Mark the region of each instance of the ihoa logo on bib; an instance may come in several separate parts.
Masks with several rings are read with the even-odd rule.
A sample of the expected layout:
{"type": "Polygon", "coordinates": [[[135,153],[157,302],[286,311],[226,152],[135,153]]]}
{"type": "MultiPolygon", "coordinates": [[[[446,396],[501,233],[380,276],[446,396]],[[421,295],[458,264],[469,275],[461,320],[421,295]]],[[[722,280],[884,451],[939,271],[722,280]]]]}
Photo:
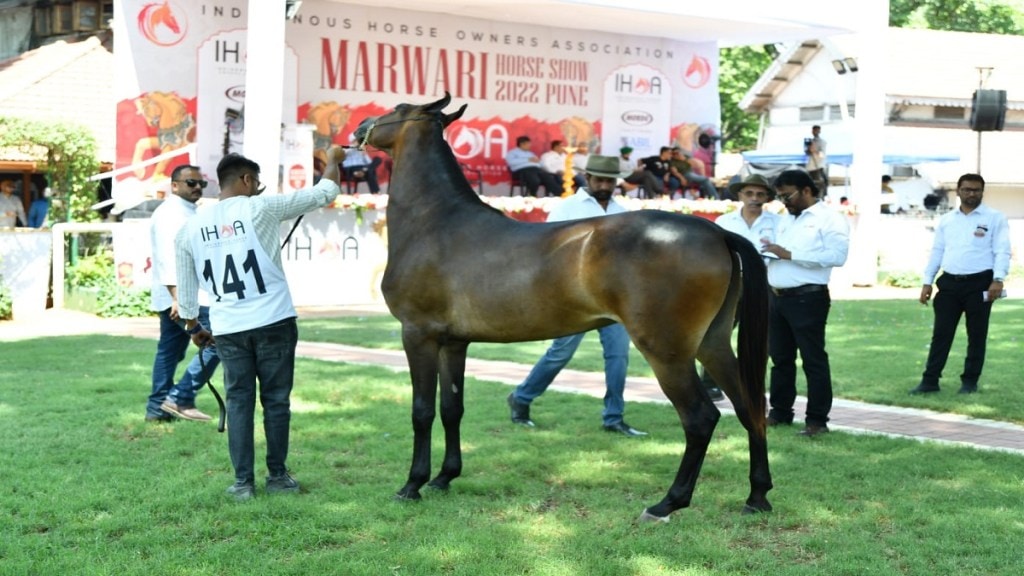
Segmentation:
{"type": "Polygon", "coordinates": [[[188,28],[188,21],[184,10],[174,2],[166,1],[145,4],[139,12],[137,17],[139,33],[153,44],[166,47],[178,44],[185,38],[188,28]]]}

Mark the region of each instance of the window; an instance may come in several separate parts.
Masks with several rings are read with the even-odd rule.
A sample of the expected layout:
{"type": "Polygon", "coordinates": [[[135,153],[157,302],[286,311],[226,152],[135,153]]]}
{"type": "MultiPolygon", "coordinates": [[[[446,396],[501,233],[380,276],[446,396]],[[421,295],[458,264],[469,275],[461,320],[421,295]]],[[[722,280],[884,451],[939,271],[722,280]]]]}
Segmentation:
{"type": "Polygon", "coordinates": [[[37,36],[43,37],[51,35],[52,26],[51,25],[51,12],[49,8],[37,8],[34,12],[34,31],[37,36]]]}
{"type": "Polygon", "coordinates": [[[933,109],[933,119],[954,120],[965,120],[965,108],[960,107],[942,106],[935,106],[933,109]]]}
{"type": "MultiPolygon", "coordinates": [[[[842,119],[841,106],[837,105],[831,105],[829,112],[831,120],[837,120],[842,119]]],[[[848,103],[847,106],[848,117],[853,118],[855,115],[855,105],[852,103],[848,103]]]]}
{"type": "Polygon", "coordinates": [[[812,107],[800,107],[800,121],[820,121],[824,120],[825,108],[824,106],[816,106],[812,107]]]}
{"type": "Polygon", "coordinates": [[[73,15],[72,5],[63,5],[59,4],[52,7],[52,34],[64,34],[72,31],[74,22],[73,15]]]}
{"type": "Polygon", "coordinates": [[[96,30],[101,27],[100,15],[100,7],[98,1],[85,1],[79,0],[74,3],[74,17],[75,29],[81,31],[96,30]]]}

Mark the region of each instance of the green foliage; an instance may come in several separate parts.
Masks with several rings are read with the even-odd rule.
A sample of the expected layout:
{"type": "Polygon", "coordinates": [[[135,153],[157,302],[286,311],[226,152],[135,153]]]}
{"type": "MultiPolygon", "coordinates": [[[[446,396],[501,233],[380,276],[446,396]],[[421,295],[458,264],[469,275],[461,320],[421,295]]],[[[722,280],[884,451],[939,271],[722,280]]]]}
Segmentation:
{"type": "Polygon", "coordinates": [[[883,282],[887,285],[902,288],[921,287],[921,278],[918,273],[907,271],[894,271],[887,274],[883,282]]]}
{"type": "Polygon", "coordinates": [[[87,180],[98,171],[98,165],[95,139],[86,128],[63,121],[48,122],[4,116],[0,116],[0,148],[15,148],[42,163],[52,187],[57,195],[51,207],[50,218],[53,222],[66,221],[69,202],[72,220],[79,222],[98,221],[99,215],[89,207],[95,203],[96,184],[87,180]]]}
{"type": "Polygon", "coordinates": [[[150,304],[150,291],[124,287],[117,283],[114,267],[113,256],[111,250],[102,250],[81,257],[75,265],[65,268],[68,287],[98,288],[96,315],[103,317],[141,317],[151,315],[150,304]]]}
{"type": "Polygon", "coordinates": [[[101,286],[105,283],[114,279],[114,264],[112,250],[100,250],[96,252],[80,257],[75,265],[66,265],[66,281],[68,286],[88,288],[101,286]]]}
{"type": "Polygon", "coordinates": [[[890,25],[894,27],[908,27],[980,33],[1020,35],[1024,34],[1024,15],[1018,10],[1004,2],[949,0],[890,0],[890,25]]]}
{"type": "Polygon", "coordinates": [[[8,320],[12,318],[13,306],[12,296],[9,289],[6,284],[2,275],[0,275],[0,320],[8,320]]]}
{"type": "Polygon", "coordinates": [[[725,48],[720,51],[719,72],[719,87],[721,111],[721,143],[723,151],[734,152],[751,149],[757,145],[759,119],[757,115],[747,113],[738,106],[745,94],[772,62],[772,57],[763,47],[749,46],[741,47],[725,48]]]}
{"type": "Polygon", "coordinates": [[[150,309],[150,289],[141,290],[122,286],[111,278],[101,283],[96,314],[101,317],[144,317],[154,314],[150,309]]]}

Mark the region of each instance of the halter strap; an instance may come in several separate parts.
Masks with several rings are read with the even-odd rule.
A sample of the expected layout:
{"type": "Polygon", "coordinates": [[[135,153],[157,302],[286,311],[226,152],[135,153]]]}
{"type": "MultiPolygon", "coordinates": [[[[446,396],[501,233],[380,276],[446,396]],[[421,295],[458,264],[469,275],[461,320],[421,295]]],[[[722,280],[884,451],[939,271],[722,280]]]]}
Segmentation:
{"type": "Polygon", "coordinates": [[[375,120],[369,127],[357,147],[359,150],[364,150],[373,131],[378,125],[383,126],[391,124],[395,124],[416,121],[424,121],[437,120],[440,124],[440,117],[421,116],[419,117],[415,117],[379,123],[375,120]]]}

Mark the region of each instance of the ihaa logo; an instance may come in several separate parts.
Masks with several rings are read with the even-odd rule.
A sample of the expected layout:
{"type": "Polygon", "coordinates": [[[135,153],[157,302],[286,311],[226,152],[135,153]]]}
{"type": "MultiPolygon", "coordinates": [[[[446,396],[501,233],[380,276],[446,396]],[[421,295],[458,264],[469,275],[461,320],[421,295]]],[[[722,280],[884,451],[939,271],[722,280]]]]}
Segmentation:
{"type": "Polygon", "coordinates": [[[683,81],[688,86],[695,89],[703,87],[710,79],[711,75],[711,66],[707,59],[701,56],[694,55],[689,64],[684,74],[683,81]]]}
{"type": "Polygon", "coordinates": [[[161,3],[151,3],[144,5],[138,14],[138,25],[140,33],[148,40],[154,44],[166,47],[175,45],[181,42],[187,34],[188,22],[184,11],[178,5],[166,0],[161,3]],[[181,16],[180,21],[177,15],[181,16]]]}
{"type": "Polygon", "coordinates": [[[484,146],[484,137],[480,130],[475,128],[464,126],[459,126],[454,134],[449,134],[450,145],[453,152],[458,159],[467,159],[475,157],[483,152],[484,146]]]}

